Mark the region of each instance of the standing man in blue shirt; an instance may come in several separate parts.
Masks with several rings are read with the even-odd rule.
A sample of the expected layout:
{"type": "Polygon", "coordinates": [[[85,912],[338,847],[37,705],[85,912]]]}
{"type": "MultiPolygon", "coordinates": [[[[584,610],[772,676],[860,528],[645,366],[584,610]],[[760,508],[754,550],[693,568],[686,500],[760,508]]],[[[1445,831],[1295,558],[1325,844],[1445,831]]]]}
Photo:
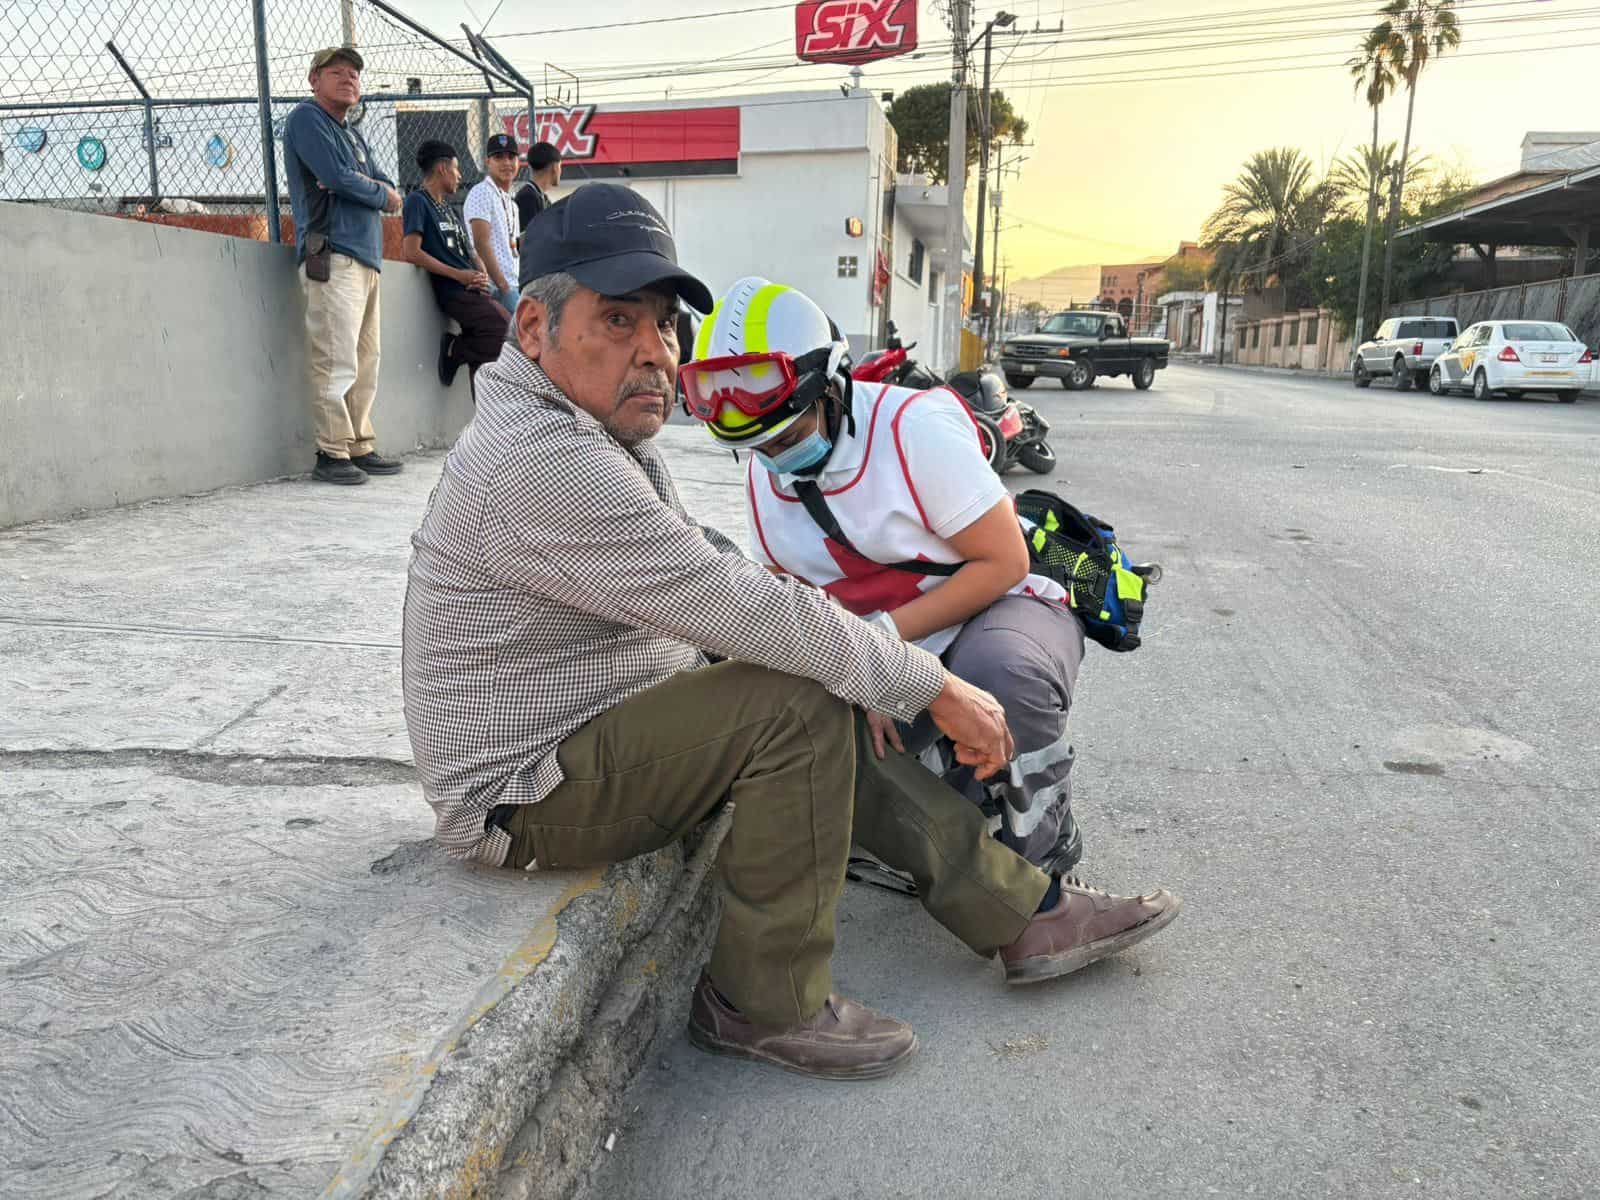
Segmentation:
{"type": "Polygon", "coordinates": [[[359,101],[363,58],[351,47],[329,47],[313,54],[309,78],[313,97],[298,104],[287,119],[284,135],[284,161],[296,231],[296,243],[307,307],[308,344],[317,446],[315,479],[338,484],[364,484],[370,474],[398,474],[403,464],[376,454],[371,412],[377,389],[380,355],[379,273],[382,259],[382,213],[399,213],[402,201],[392,179],[381,170],[360,133],[347,122],[347,114],[359,101]]]}

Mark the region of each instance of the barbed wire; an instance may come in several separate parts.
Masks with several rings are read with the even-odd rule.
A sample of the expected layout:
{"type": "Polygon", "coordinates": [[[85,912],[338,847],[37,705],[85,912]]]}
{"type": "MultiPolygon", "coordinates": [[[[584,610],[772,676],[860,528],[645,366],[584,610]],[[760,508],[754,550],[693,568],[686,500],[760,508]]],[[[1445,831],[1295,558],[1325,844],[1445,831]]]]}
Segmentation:
{"type": "MultiPolygon", "coordinates": [[[[67,7],[50,0],[11,0],[0,8],[0,199],[131,215],[158,209],[253,217],[265,214],[268,198],[256,29],[250,0],[77,0],[67,7]]],[[[466,187],[480,179],[483,141],[490,132],[515,131],[529,101],[505,76],[478,60],[466,43],[434,34],[374,0],[264,0],[264,57],[271,98],[267,124],[279,140],[292,107],[309,96],[310,59],[317,49],[354,42],[364,59],[364,103],[352,116],[383,171],[404,185],[417,182],[413,156],[421,141],[437,137],[457,147],[466,187]]],[[[272,191],[281,199],[285,192],[281,143],[274,142],[277,174],[272,191]]]]}

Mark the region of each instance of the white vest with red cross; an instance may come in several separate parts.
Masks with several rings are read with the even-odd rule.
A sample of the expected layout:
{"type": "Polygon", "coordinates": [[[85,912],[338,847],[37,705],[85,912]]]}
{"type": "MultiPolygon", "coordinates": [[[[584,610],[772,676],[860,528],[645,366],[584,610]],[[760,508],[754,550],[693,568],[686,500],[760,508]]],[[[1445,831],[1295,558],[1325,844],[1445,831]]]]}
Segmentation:
{"type": "MultiPolygon", "coordinates": [[[[974,422],[960,398],[943,388],[921,391],[857,381],[851,386],[855,433],[842,425],[835,448],[817,482],[836,521],[857,552],[853,553],[824,535],[793,490],[794,476],[775,475],[753,460],[747,465],[748,538],[758,561],[819,586],[859,617],[892,611],[945,581],[946,576],[918,574],[881,565],[900,561],[961,562],[961,557],[946,539],[966,528],[1009,495],[983,454],[974,422]]],[[[1029,574],[1012,592],[1063,601],[1065,589],[1045,577],[1029,574]]],[[[948,647],[962,628],[958,624],[925,637],[917,643],[936,655],[948,647]]]]}

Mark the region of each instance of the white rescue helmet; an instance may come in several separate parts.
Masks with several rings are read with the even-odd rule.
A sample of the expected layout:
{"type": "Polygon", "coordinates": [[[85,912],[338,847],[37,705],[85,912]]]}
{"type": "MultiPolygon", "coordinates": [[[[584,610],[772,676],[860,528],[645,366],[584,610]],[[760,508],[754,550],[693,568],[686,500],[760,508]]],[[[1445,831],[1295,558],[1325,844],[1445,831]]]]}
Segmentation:
{"type": "Polygon", "coordinates": [[[754,275],[739,280],[717,301],[697,332],[691,360],[680,368],[686,406],[720,443],[734,449],[752,449],[780,436],[795,419],[815,406],[833,381],[841,397],[848,396],[848,346],[821,308],[799,290],[754,275]]]}

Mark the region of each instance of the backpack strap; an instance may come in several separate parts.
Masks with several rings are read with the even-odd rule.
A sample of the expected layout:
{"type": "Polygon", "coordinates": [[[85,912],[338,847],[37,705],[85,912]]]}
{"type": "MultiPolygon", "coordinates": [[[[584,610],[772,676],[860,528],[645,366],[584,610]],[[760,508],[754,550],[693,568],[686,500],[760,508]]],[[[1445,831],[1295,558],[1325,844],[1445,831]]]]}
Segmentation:
{"type": "MultiPolygon", "coordinates": [[[[829,539],[850,552],[864,558],[847,537],[828,506],[821,490],[813,480],[801,479],[795,482],[796,493],[813,520],[829,539]]],[[[953,576],[965,563],[948,564],[916,560],[880,564],[889,568],[924,575],[953,576]]]]}

